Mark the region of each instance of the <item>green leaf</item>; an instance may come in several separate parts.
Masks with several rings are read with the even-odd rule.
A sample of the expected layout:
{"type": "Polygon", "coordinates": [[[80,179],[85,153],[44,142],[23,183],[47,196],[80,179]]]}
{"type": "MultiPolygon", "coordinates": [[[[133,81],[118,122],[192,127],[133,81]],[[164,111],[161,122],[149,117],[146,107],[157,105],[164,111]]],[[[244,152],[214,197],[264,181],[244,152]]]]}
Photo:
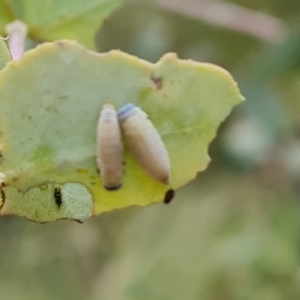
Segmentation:
{"type": "Polygon", "coordinates": [[[3,36],[5,33],[5,27],[7,23],[11,22],[14,18],[9,6],[6,0],[0,0],[0,32],[3,36]]]}
{"type": "Polygon", "coordinates": [[[91,0],[81,1],[65,0],[57,1],[53,0],[47,1],[25,0],[8,0],[9,3],[16,19],[23,21],[28,27],[30,37],[37,40],[50,40],[64,38],[74,39],[90,48],[94,48],[95,46],[94,38],[97,31],[103,22],[115,9],[121,5],[122,0],[91,0]]]}
{"type": "Polygon", "coordinates": [[[12,59],[8,49],[4,38],[0,36],[0,70],[12,59]]]}
{"type": "Polygon", "coordinates": [[[79,184],[72,183],[68,183],[61,185],[50,183],[40,184],[39,187],[32,188],[26,191],[25,195],[12,186],[5,188],[2,194],[3,207],[1,211],[2,215],[7,214],[11,214],[26,217],[27,219],[39,222],[48,222],[60,219],[71,219],[83,222],[92,215],[92,200],[91,195],[85,187],[79,184]],[[55,201],[55,189],[59,189],[59,193],[61,194],[61,202],[55,201]]]}
{"type": "MultiPolygon", "coordinates": [[[[2,212],[10,213],[8,202],[15,201],[27,202],[28,206],[36,205],[27,194],[33,188],[42,200],[44,192],[39,192],[40,186],[48,183],[62,185],[68,183],[77,183],[76,187],[83,185],[90,193],[94,202],[93,213],[98,214],[102,212],[133,205],[147,205],[162,200],[167,189],[171,187],[175,189],[185,184],[206,168],[209,162],[208,146],[216,134],[217,128],[230,112],[232,108],[243,100],[234,81],[228,72],[221,68],[211,64],[180,60],[173,54],[165,54],[157,64],[152,64],[120,51],[113,51],[103,54],[88,51],[78,44],[70,41],[62,41],[54,43],[46,43],[28,52],[18,61],[11,62],[0,74],[0,124],[2,140],[2,154],[3,158],[1,170],[6,175],[6,185],[14,188],[23,194],[16,197],[4,188],[6,199],[2,212]],[[170,186],[166,186],[150,178],[141,168],[129,152],[125,153],[125,171],[122,190],[108,193],[103,187],[97,169],[95,159],[96,126],[102,105],[108,102],[119,108],[129,102],[136,103],[147,113],[162,137],[170,156],[172,169],[170,186]]],[[[49,189],[50,197],[54,203],[53,190],[49,189]]],[[[84,197],[80,201],[86,201],[84,197]]]]}

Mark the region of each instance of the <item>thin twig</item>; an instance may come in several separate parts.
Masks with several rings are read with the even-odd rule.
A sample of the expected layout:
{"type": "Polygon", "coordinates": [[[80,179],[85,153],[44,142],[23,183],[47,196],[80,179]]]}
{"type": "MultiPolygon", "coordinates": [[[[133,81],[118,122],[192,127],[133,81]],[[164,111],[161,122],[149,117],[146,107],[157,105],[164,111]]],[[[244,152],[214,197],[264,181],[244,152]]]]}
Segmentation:
{"type": "Polygon", "coordinates": [[[287,27],[284,22],[272,16],[230,3],[225,3],[214,0],[203,0],[199,1],[191,0],[157,0],[156,2],[158,6],[173,12],[193,18],[215,25],[232,30],[244,33],[267,42],[271,42],[274,43],[282,41],[287,36],[288,32],[287,27]]]}

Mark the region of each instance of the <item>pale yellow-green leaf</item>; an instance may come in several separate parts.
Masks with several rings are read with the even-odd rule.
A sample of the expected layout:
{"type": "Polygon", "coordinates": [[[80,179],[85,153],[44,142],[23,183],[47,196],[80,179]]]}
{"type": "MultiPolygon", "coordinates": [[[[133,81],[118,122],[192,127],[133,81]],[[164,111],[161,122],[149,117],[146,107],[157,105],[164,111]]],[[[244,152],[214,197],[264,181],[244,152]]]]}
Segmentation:
{"type": "Polygon", "coordinates": [[[46,183],[28,190],[25,195],[12,186],[5,188],[5,199],[3,207],[0,214],[12,214],[25,217],[30,220],[41,222],[48,222],[60,219],[71,219],[83,222],[92,215],[93,202],[89,192],[83,185],[72,183],[68,183],[61,185],[50,183],[46,183]],[[54,199],[54,189],[58,187],[61,191],[62,201],[61,205],[57,204],[54,199]]]}
{"type": "Polygon", "coordinates": [[[7,46],[4,38],[0,36],[0,70],[12,59],[7,46]]]}
{"type": "MultiPolygon", "coordinates": [[[[45,192],[39,188],[49,183],[52,187],[47,190],[47,202],[52,200],[54,208],[53,186],[75,183],[71,194],[84,187],[88,190],[94,202],[93,213],[98,214],[102,212],[133,205],[147,205],[162,200],[167,189],[180,187],[195,177],[199,171],[203,171],[209,162],[208,149],[209,144],[215,136],[218,126],[227,116],[235,105],[243,100],[234,81],[228,72],[217,66],[210,64],[178,59],[175,54],[166,54],[155,65],[119,51],[113,51],[103,54],[88,51],[78,44],[70,41],[62,41],[54,43],[46,43],[28,52],[18,61],[9,63],[0,74],[0,124],[2,140],[2,160],[1,170],[6,176],[6,185],[19,190],[18,197],[16,191],[12,192],[6,187],[2,190],[8,195],[1,213],[15,213],[9,208],[18,206],[9,202],[22,201],[37,208],[36,199],[43,199],[45,192]],[[103,187],[97,169],[95,158],[96,126],[102,105],[108,102],[114,104],[117,109],[129,102],[136,103],[147,113],[162,137],[170,156],[172,168],[170,186],[166,186],[150,178],[139,166],[127,150],[125,154],[125,170],[122,190],[108,193],[103,187]]],[[[77,200],[82,203],[88,202],[86,195],[77,200]]],[[[63,194],[61,207],[66,203],[63,194]]]]}

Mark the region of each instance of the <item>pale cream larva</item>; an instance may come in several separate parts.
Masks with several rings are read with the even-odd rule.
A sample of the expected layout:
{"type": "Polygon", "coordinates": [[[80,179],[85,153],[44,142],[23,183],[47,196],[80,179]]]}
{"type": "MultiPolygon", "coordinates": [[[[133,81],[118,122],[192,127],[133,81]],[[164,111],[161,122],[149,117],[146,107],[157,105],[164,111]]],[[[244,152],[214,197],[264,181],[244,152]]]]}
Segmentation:
{"type": "Polygon", "coordinates": [[[116,190],[120,188],[122,184],[123,168],[123,148],[120,129],[118,120],[117,113],[113,105],[105,104],[102,109],[100,115],[97,128],[96,151],[96,159],[97,165],[99,169],[103,184],[106,189],[110,191],[116,190]]]}
{"type": "Polygon", "coordinates": [[[143,169],[153,178],[165,184],[168,184],[170,180],[170,163],[168,153],[162,140],[154,126],[145,113],[140,108],[130,102],[124,106],[119,110],[118,115],[119,120],[126,144],[143,169]]]}

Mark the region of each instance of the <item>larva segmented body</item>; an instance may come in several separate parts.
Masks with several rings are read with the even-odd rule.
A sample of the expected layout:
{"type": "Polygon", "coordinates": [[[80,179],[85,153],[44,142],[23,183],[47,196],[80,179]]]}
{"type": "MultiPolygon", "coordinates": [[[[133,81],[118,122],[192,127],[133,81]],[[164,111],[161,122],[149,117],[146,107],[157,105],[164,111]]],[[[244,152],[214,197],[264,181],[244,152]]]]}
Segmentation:
{"type": "Polygon", "coordinates": [[[100,114],[97,129],[96,161],[99,169],[103,184],[106,189],[110,191],[116,190],[120,188],[122,184],[123,168],[122,159],[123,161],[123,148],[120,129],[118,120],[117,113],[113,105],[108,104],[104,104],[100,114]]]}
{"type": "Polygon", "coordinates": [[[153,178],[165,184],[168,184],[170,179],[170,163],[168,154],[162,140],[154,126],[148,118],[147,114],[138,107],[131,103],[129,103],[121,108],[118,113],[119,120],[124,136],[127,145],[136,159],[145,171],[153,178]]]}

